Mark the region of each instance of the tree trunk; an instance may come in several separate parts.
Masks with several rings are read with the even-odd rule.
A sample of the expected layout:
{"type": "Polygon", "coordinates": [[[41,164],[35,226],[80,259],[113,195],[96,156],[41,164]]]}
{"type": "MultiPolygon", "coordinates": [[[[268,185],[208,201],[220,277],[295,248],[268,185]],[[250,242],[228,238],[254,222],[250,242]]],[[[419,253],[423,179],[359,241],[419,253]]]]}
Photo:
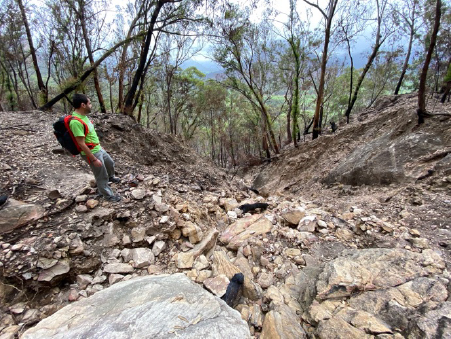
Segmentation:
{"type": "Polygon", "coordinates": [[[288,106],[287,118],[286,127],[287,139],[287,143],[289,144],[293,141],[292,136],[291,119],[292,111],[291,106],[291,102],[289,108],[288,106]]]}
{"type": "Polygon", "coordinates": [[[278,154],[280,153],[276,140],[271,124],[270,117],[264,104],[262,103],[263,104],[262,107],[263,112],[261,113],[264,115],[263,117],[268,131],[270,135],[271,143],[272,143],[276,154],[278,154]]]}
{"type": "Polygon", "coordinates": [[[133,113],[133,102],[139,83],[141,79],[141,76],[144,71],[152,37],[154,31],[154,27],[159,14],[161,9],[165,3],[170,2],[170,0],[158,0],[156,7],[153,12],[150,23],[145,40],[144,48],[142,50],[140,54],[139,64],[134,76],[131,86],[126,96],[125,101],[123,114],[124,113],[132,117],[133,113]]]}
{"type": "Polygon", "coordinates": [[[408,49],[406,57],[403,65],[401,74],[395,90],[394,95],[398,95],[399,91],[401,86],[409,64],[410,54],[411,56],[411,51],[413,43],[414,33],[414,28],[412,24],[410,35],[408,49]]]}
{"type": "Polygon", "coordinates": [[[44,84],[38,63],[30,29],[24,6],[22,0],[17,0],[21,13],[23,22],[25,27],[27,38],[29,45],[32,58],[33,65],[35,70],[39,89],[41,93],[42,101],[43,104],[47,103],[48,99],[48,93],[47,88],[44,84]]]}
{"type": "Polygon", "coordinates": [[[291,134],[289,138],[289,142],[293,139],[295,148],[297,144],[296,136],[298,132],[298,118],[300,113],[299,102],[299,80],[301,70],[300,69],[300,63],[299,44],[297,40],[295,44],[293,36],[289,41],[292,52],[294,57],[295,63],[294,91],[292,98],[292,105],[290,110],[292,114],[293,118],[293,122],[291,134]]]}
{"type": "Polygon", "coordinates": [[[437,36],[440,25],[441,11],[441,0],[437,0],[436,7],[436,12],[435,21],[430,43],[423,68],[421,73],[420,80],[418,98],[418,107],[417,111],[418,119],[418,124],[424,123],[424,117],[426,113],[426,103],[425,99],[426,83],[427,75],[429,64],[431,60],[436,41],[437,36]]]}
{"type": "Polygon", "coordinates": [[[451,96],[451,81],[450,81],[446,83],[448,84],[447,85],[445,89],[445,90],[441,99],[441,103],[445,103],[447,95],[448,97],[448,101],[449,99],[450,94],[451,96]]]}
{"type": "MultiPolygon", "coordinates": [[[[347,44],[348,50],[348,54],[350,58],[350,64],[351,62],[350,69],[350,82],[349,89],[348,104],[348,108],[351,104],[352,93],[353,87],[353,79],[354,67],[353,58],[352,56],[350,42],[348,37],[347,34],[345,36],[347,44]]],[[[347,123],[349,123],[349,116],[347,116],[347,123]]]]}
{"type": "MultiPolygon", "coordinates": [[[[118,108],[119,112],[124,112],[124,80],[125,76],[126,64],[127,51],[129,43],[126,43],[123,47],[119,64],[118,65],[119,74],[118,79],[118,108]]],[[[129,39],[132,35],[133,30],[142,12],[142,4],[136,16],[130,25],[127,35],[126,39],[129,39]]]]}
{"type": "Polygon", "coordinates": [[[107,51],[89,68],[77,79],[74,81],[59,94],[38,109],[43,110],[50,110],[52,107],[54,105],[63,98],[65,97],[83,83],[83,82],[103,61],[113,53],[120,47],[125,44],[137,38],[142,37],[143,34],[138,34],[137,36],[131,37],[120,42],[115,45],[107,51]]]}
{"type": "MultiPolygon", "coordinates": [[[[319,137],[321,126],[319,125],[320,121],[320,111],[323,99],[324,94],[325,80],[326,67],[327,65],[328,49],[330,38],[332,22],[338,0],[329,0],[329,6],[330,6],[328,14],[326,15],[321,11],[326,21],[325,36],[321,66],[320,83],[319,81],[318,94],[316,104],[314,117],[313,122],[313,129],[312,140],[313,140],[319,137]]],[[[318,5],[315,5],[305,0],[304,1],[313,6],[319,9],[318,5]]]]}
{"type": "Polygon", "coordinates": [[[377,2],[378,8],[378,26],[376,34],[376,39],[375,44],[373,48],[372,54],[368,57],[367,63],[359,78],[351,100],[345,113],[347,119],[347,123],[349,123],[350,114],[355,103],[357,99],[358,93],[363,81],[373,62],[376,57],[379,50],[381,46],[385,40],[385,38],[381,40],[381,33],[380,35],[382,20],[382,15],[379,11],[379,1],[377,2]]]}
{"type": "MultiPolygon", "coordinates": [[[[91,42],[90,42],[86,26],[85,13],[84,0],[78,0],[79,8],[77,12],[78,16],[79,16],[80,22],[82,28],[82,32],[89,59],[91,66],[95,63],[92,51],[91,42]]],[[[106,113],[106,108],[104,102],[103,96],[101,91],[100,84],[98,77],[97,69],[93,69],[93,78],[97,96],[99,101],[100,109],[102,113],[106,113]]]]}

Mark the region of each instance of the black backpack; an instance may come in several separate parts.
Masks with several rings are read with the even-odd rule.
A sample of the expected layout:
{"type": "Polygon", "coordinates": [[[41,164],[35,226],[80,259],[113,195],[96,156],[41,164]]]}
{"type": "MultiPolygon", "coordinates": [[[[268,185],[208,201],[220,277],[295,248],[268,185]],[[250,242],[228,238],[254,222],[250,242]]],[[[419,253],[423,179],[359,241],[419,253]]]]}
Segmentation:
{"type": "MultiPolygon", "coordinates": [[[[76,117],[71,115],[67,115],[59,118],[53,125],[55,135],[57,139],[61,146],[68,150],[71,154],[76,155],[80,154],[81,150],[69,126],[70,120],[74,119],[78,120],[84,126],[84,130],[85,138],[89,131],[88,127],[86,123],[80,119],[76,117]]],[[[89,149],[93,149],[97,144],[87,144],[89,149]]]]}

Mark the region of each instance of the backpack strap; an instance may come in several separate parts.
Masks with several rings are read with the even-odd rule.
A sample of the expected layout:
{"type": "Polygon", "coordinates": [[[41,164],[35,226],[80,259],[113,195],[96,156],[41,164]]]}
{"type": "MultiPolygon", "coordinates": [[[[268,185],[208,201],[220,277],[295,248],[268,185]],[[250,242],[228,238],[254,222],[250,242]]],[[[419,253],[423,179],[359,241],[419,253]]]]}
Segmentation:
{"type": "MultiPolygon", "coordinates": [[[[70,122],[74,119],[81,123],[83,125],[84,129],[85,139],[89,131],[89,129],[87,125],[84,121],[79,118],[72,115],[67,115],[64,119],[64,123],[73,141],[79,152],[81,152],[82,151],[75,138],[72,131],[69,126],[70,122]]],[[[86,143],[87,147],[91,150],[96,147],[99,143],[86,143]]]]}

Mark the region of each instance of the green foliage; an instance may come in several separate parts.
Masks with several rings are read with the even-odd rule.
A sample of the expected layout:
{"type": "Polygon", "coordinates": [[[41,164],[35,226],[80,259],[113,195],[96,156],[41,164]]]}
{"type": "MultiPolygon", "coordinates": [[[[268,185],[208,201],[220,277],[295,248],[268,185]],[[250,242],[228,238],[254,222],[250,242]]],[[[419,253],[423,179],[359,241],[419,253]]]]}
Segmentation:
{"type": "Polygon", "coordinates": [[[447,73],[444,78],[444,82],[450,82],[451,80],[451,62],[448,67],[448,69],[447,73]]]}

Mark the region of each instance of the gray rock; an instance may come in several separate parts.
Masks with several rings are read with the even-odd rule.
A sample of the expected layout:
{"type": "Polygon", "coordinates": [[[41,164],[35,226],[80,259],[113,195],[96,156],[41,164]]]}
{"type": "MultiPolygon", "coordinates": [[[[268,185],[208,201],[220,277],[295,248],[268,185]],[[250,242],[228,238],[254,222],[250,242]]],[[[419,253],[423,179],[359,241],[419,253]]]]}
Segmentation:
{"type": "Polygon", "coordinates": [[[265,289],[273,285],[274,281],[274,275],[271,273],[261,273],[258,279],[257,283],[264,289],[265,289]]]}
{"type": "Polygon", "coordinates": [[[130,251],[130,253],[133,259],[135,269],[136,268],[141,268],[149,266],[149,265],[154,263],[155,259],[154,255],[150,249],[146,248],[135,248],[130,251]]]}
{"type": "Polygon", "coordinates": [[[363,330],[358,329],[354,327],[342,319],[338,318],[332,318],[332,319],[320,321],[317,331],[318,338],[325,339],[338,339],[342,338],[351,339],[369,339],[374,337],[366,334],[363,330]]]}
{"type": "Polygon", "coordinates": [[[104,269],[105,272],[108,273],[113,273],[117,274],[126,273],[130,273],[134,271],[133,267],[131,265],[123,263],[115,263],[113,264],[107,264],[104,269]]]}
{"type": "Polygon", "coordinates": [[[156,241],[153,246],[152,249],[152,253],[153,251],[154,256],[158,256],[166,247],[166,242],[162,241],[156,241]]]}
{"type": "Polygon", "coordinates": [[[393,134],[397,131],[394,130],[357,148],[349,155],[325,178],[324,183],[331,184],[338,182],[354,186],[359,185],[373,185],[378,184],[387,185],[391,183],[401,182],[405,180],[410,176],[416,174],[407,172],[408,166],[405,165],[413,159],[417,159],[425,155],[431,154],[444,147],[446,142],[442,135],[438,135],[434,133],[410,134],[406,134],[397,138],[393,138],[393,134]]]}
{"type": "Polygon", "coordinates": [[[92,283],[93,279],[94,278],[90,275],[84,274],[79,274],[81,275],[77,275],[76,280],[78,285],[80,289],[85,289],[88,285],[92,283]]]}
{"type": "Polygon", "coordinates": [[[298,339],[307,338],[306,334],[299,322],[298,317],[290,308],[282,304],[278,306],[277,311],[273,310],[266,314],[263,324],[263,327],[260,339],[298,339]]]}
{"type": "Polygon", "coordinates": [[[421,253],[414,253],[409,251],[397,249],[387,249],[375,248],[377,249],[355,250],[344,251],[342,256],[326,264],[324,271],[320,275],[317,285],[318,297],[324,299],[339,297],[348,296],[357,290],[382,289],[399,285],[419,277],[442,272],[445,267],[443,259],[436,253],[430,250],[426,250],[421,253]]]}
{"type": "Polygon", "coordinates": [[[143,227],[136,227],[132,229],[131,234],[131,238],[133,242],[140,242],[144,240],[146,236],[146,229],[143,227]]]}
{"type": "Polygon", "coordinates": [[[226,305],[223,301],[204,290],[182,274],[173,275],[149,276],[118,283],[85,299],[79,301],[67,306],[30,329],[23,334],[22,339],[59,338],[69,339],[82,338],[100,339],[109,338],[197,338],[250,338],[250,333],[247,325],[241,318],[240,314],[226,305]]]}
{"type": "Polygon", "coordinates": [[[48,282],[52,281],[55,277],[60,277],[65,275],[69,272],[70,268],[70,264],[69,260],[60,260],[57,264],[48,269],[46,269],[41,271],[38,277],[38,281],[44,281],[48,282]]]}
{"type": "Polygon", "coordinates": [[[316,227],[316,216],[314,215],[309,215],[311,216],[306,216],[300,220],[297,229],[302,232],[309,232],[313,233],[315,231],[316,227]]]}
{"type": "Polygon", "coordinates": [[[169,210],[169,206],[167,204],[161,203],[156,203],[155,205],[155,209],[157,212],[164,213],[168,211],[169,210]]]}
{"type": "Polygon", "coordinates": [[[43,207],[37,205],[29,204],[24,203],[10,198],[6,203],[1,210],[0,225],[0,234],[11,231],[16,228],[26,224],[31,221],[36,220],[40,218],[44,215],[44,211],[43,207]]]}
{"type": "Polygon", "coordinates": [[[417,321],[417,328],[414,332],[418,338],[442,338],[447,339],[451,338],[451,302],[444,302],[440,308],[428,312],[422,317],[417,321]]]}
{"type": "Polygon", "coordinates": [[[144,199],[146,195],[146,191],[143,189],[136,189],[131,192],[132,197],[136,200],[140,200],[144,199]]]}

